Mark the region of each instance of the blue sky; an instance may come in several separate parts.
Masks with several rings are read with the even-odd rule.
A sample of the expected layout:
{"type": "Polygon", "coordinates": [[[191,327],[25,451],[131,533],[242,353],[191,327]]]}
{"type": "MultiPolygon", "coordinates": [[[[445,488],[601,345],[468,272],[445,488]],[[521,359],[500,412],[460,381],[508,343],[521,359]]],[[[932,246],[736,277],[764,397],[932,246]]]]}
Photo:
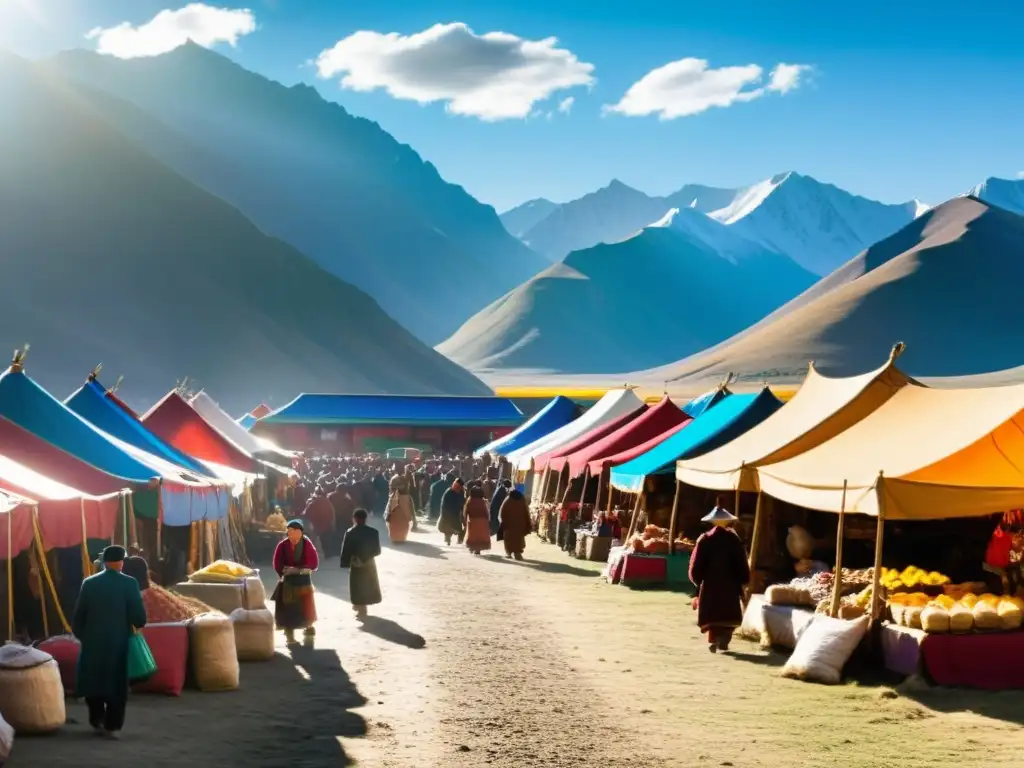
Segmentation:
{"type": "MultiPolygon", "coordinates": [[[[479,198],[501,210],[534,196],[566,201],[618,179],[651,193],[667,193],[691,181],[733,187],[788,170],[797,170],[864,195],[891,202],[914,198],[937,203],[990,176],[1013,177],[1024,170],[1024,87],[1024,2],[983,2],[984,11],[965,12],[963,3],[944,0],[864,1],[857,3],[745,0],[722,3],[548,0],[437,1],[387,0],[359,3],[330,0],[252,0],[243,4],[211,2],[219,8],[248,8],[255,18],[256,30],[212,47],[249,68],[289,84],[304,80],[354,113],[373,119],[479,198]],[[467,34],[446,39],[453,45],[422,48],[398,95],[446,94],[472,85],[472,97],[424,104],[377,89],[363,92],[341,88],[340,78],[353,72],[366,88],[400,76],[397,62],[380,54],[375,69],[366,64],[365,51],[378,52],[385,39],[363,36],[359,48],[349,36],[360,31],[414,35],[438,24],[462,22],[479,35],[499,30],[529,41],[558,37],[555,54],[540,52],[541,77],[593,84],[556,89],[528,109],[533,117],[490,120],[451,111],[517,111],[526,92],[481,43],[467,34]],[[622,97],[649,72],[686,58],[707,60],[709,69],[731,67],[732,77],[745,77],[756,64],[763,74],[737,92],[753,94],[727,105],[668,120],[644,113],[681,97],[679,90],[661,93],[652,79],[627,104],[622,97]],[[768,87],[779,63],[810,66],[785,93],[768,87]],[[348,37],[327,80],[318,74],[317,57],[348,37]],[[556,109],[570,95],[574,100],[567,114],[556,109]],[[602,110],[615,103],[625,107],[619,113],[602,110]]],[[[96,47],[101,38],[85,39],[91,29],[144,24],[162,9],[178,9],[186,3],[148,0],[0,0],[0,46],[34,58],[67,47],[96,47]]]]}

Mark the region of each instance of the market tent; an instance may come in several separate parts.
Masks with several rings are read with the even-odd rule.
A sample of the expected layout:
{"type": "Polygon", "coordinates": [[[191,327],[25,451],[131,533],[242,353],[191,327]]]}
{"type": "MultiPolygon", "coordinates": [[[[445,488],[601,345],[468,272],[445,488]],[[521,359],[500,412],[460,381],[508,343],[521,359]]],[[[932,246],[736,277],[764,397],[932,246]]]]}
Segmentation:
{"type": "MultiPolygon", "coordinates": [[[[135,511],[145,517],[156,518],[162,508],[165,522],[170,525],[183,525],[195,520],[216,519],[226,513],[228,499],[226,491],[200,476],[122,441],[100,430],[50,395],[27,376],[19,363],[14,363],[0,378],[0,416],[62,451],[103,472],[119,479],[136,491],[159,490],[159,495],[142,493],[141,498],[145,503],[135,503],[135,511]]],[[[73,487],[79,487],[78,483],[68,483],[73,487]]]]}
{"type": "MultiPolygon", "coordinates": [[[[33,534],[32,518],[26,516],[35,512],[39,525],[41,538],[47,547],[68,547],[81,545],[84,538],[110,540],[114,535],[117,517],[122,508],[124,493],[118,491],[98,496],[87,494],[44,475],[0,453],[0,495],[13,500],[17,508],[13,522],[16,532],[14,538],[14,555],[18,554],[30,545],[33,534]]],[[[79,473],[83,475],[99,471],[86,466],[79,473]]],[[[6,541],[0,541],[0,557],[6,552],[6,541]]],[[[114,488],[116,481],[108,476],[107,482],[114,488]]],[[[64,467],[73,458],[65,454],[64,467]]],[[[4,438],[2,445],[5,453],[9,443],[4,438]]],[[[38,440],[29,433],[22,432],[22,436],[38,440]]],[[[20,429],[5,420],[0,420],[15,429],[20,429]]],[[[43,443],[53,453],[62,453],[43,443]]]]}
{"type": "Polygon", "coordinates": [[[893,519],[921,520],[989,515],[1024,506],[1024,385],[975,389],[933,389],[920,386],[904,386],[876,410],[840,434],[810,450],[785,461],[757,468],[761,491],[793,504],[820,511],[858,513],[893,519]]]}
{"type": "Polygon", "coordinates": [[[534,457],[546,452],[555,450],[591,430],[640,409],[645,403],[629,388],[610,390],[592,407],[578,418],[540,439],[509,454],[507,458],[514,468],[521,470],[529,470],[534,457]]]}
{"type": "Polygon", "coordinates": [[[489,443],[476,451],[473,456],[479,457],[485,454],[504,456],[535,441],[543,438],[575,419],[579,406],[569,398],[559,395],[553,399],[540,411],[514,431],[489,443]]]}
{"type": "Polygon", "coordinates": [[[118,406],[116,402],[106,396],[108,392],[96,379],[95,374],[90,374],[85,384],[66,399],[65,405],[80,416],[105,433],[148,453],[160,457],[202,477],[213,478],[214,474],[211,469],[192,457],[166,442],[146,428],[134,415],[118,406]]]}
{"type": "Polygon", "coordinates": [[[244,429],[248,431],[259,420],[250,414],[247,414],[237,420],[237,423],[244,429]]]}
{"type": "Polygon", "coordinates": [[[261,403],[248,414],[257,420],[261,419],[274,411],[266,403],[261,403]]]}
{"type": "Polygon", "coordinates": [[[170,444],[196,458],[246,474],[258,474],[261,466],[249,453],[212,427],[176,390],[172,390],[140,418],[142,423],[151,431],[170,444]]]}
{"type": "Polygon", "coordinates": [[[633,493],[642,491],[645,476],[675,471],[675,461],[705,453],[729,442],[763,421],[782,407],[782,402],[766,387],[756,394],[731,394],[707,410],[670,438],[629,462],[612,470],[610,482],[617,489],[633,493]]]}
{"type": "Polygon", "coordinates": [[[568,464],[567,457],[572,454],[585,449],[628,426],[644,416],[651,409],[645,403],[643,406],[612,421],[590,431],[554,451],[545,453],[535,458],[535,467],[538,471],[548,468],[556,472],[561,472],[568,464]]]}
{"type": "Polygon", "coordinates": [[[683,406],[683,412],[692,418],[696,418],[719,402],[725,397],[731,394],[725,385],[721,385],[693,399],[683,406]]]}
{"type": "Polygon", "coordinates": [[[697,457],[678,461],[676,471],[677,479],[687,485],[714,490],[736,490],[754,492],[759,491],[756,467],[783,461],[805,452],[836,436],[877,409],[903,387],[914,382],[895,366],[895,353],[881,368],[858,376],[838,378],[822,376],[811,363],[804,382],[794,397],[775,414],[726,445],[697,457]]]}
{"type": "Polygon", "coordinates": [[[28,514],[24,514],[26,507],[26,500],[9,493],[0,493],[0,560],[12,560],[31,546],[34,536],[31,518],[28,514]]]}
{"type": "Polygon", "coordinates": [[[615,467],[625,464],[650,451],[676,434],[684,428],[693,423],[693,419],[687,419],[642,443],[614,454],[592,461],[590,465],[590,471],[592,475],[600,473],[606,467],[615,467]]]}
{"type": "Polygon", "coordinates": [[[589,469],[591,476],[600,476],[605,466],[605,458],[614,456],[662,435],[668,430],[692,420],[666,396],[659,403],[625,425],[585,447],[577,450],[558,460],[552,460],[551,465],[553,469],[557,468],[554,461],[563,461],[568,464],[571,477],[579,476],[589,469]]]}
{"type": "Polygon", "coordinates": [[[204,421],[233,443],[252,456],[265,461],[275,468],[287,475],[291,472],[291,462],[294,454],[278,448],[269,441],[251,434],[232,419],[205,391],[201,391],[188,402],[204,421]]]}

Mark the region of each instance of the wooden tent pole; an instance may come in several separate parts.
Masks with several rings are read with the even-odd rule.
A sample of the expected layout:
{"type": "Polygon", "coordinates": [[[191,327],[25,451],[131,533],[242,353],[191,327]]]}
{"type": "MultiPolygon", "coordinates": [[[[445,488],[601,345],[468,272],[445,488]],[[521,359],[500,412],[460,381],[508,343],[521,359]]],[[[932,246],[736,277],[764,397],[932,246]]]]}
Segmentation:
{"type": "Polygon", "coordinates": [[[763,520],[764,515],[762,507],[762,502],[763,494],[759,489],[756,503],[755,516],[748,559],[748,565],[751,572],[755,571],[757,560],[757,555],[760,543],[760,539],[763,520]]]}
{"type": "Polygon", "coordinates": [[[549,468],[545,468],[542,476],[540,492],[540,503],[546,503],[548,482],[549,478],[549,468]]]}
{"type": "Polygon", "coordinates": [[[640,509],[642,501],[642,491],[637,492],[637,497],[631,518],[630,525],[626,538],[627,542],[632,536],[635,533],[639,518],[640,509]]]}
{"type": "MultiPolygon", "coordinates": [[[[44,544],[38,522],[38,506],[33,509],[33,522],[35,541],[40,561],[40,576],[44,578],[53,598],[56,612],[65,632],[70,634],[72,630],[63,611],[55,585],[47,562],[44,544]]],[[[46,612],[41,583],[41,602],[43,603],[44,631],[49,636],[46,612]]]]}
{"type": "MultiPolygon", "coordinates": [[[[738,519],[740,516],[740,512],[741,492],[742,482],[738,482],[735,491],[734,514],[738,519]]],[[[742,462],[740,469],[740,475],[741,479],[745,466],[745,462],[742,462]]]]}
{"type": "Polygon", "coordinates": [[[836,553],[833,584],[829,614],[833,618],[837,616],[839,611],[842,586],[842,572],[845,519],[845,509],[848,481],[844,479],[840,510],[838,520],[836,539],[836,553]]]}
{"type": "Polygon", "coordinates": [[[37,507],[33,507],[31,512],[33,529],[33,544],[35,548],[37,563],[36,575],[43,625],[44,637],[50,638],[49,626],[42,570],[43,567],[41,558],[45,558],[45,552],[42,550],[39,539],[39,533],[36,512],[37,507]]]}
{"type": "Polygon", "coordinates": [[[87,543],[87,527],[85,505],[85,500],[83,496],[80,500],[80,508],[82,536],[83,580],[92,574],[92,562],[89,557],[87,543]]]}
{"type": "MultiPolygon", "coordinates": [[[[604,470],[603,467],[598,477],[597,493],[595,498],[594,509],[595,513],[599,513],[601,508],[601,495],[603,491],[604,479],[604,470]]],[[[589,464],[588,466],[588,472],[589,470],[589,464]]]]}
{"type": "Polygon", "coordinates": [[[880,471],[876,487],[876,492],[878,499],[878,510],[876,532],[876,542],[874,558],[871,605],[871,619],[873,623],[879,617],[881,600],[880,592],[885,516],[883,490],[882,486],[884,478],[880,471]]]}
{"type": "Polygon", "coordinates": [[[670,520],[669,533],[669,552],[670,556],[675,554],[675,543],[677,535],[677,519],[682,487],[682,483],[676,478],[676,485],[673,503],[670,520]]]}
{"type": "MultiPolygon", "coordinates": [[[[579,504],[581,513],[585,498],[585,493],[589,476],[589,466],[587,466],[584,473],[583,477],[581,493],[580,500],[579,504]]],[[[571,477],[570,479],[570,486],[571,484],[571,477]]]]}
{"type": "MultiPolygon", "coordinates": [[[[559,472],[556,486],[555,499],[557,503],[561,497],[562,499],[562,472],[559,472]]],[[[568,486],[565,491],[568,492],[568,486]]]]}

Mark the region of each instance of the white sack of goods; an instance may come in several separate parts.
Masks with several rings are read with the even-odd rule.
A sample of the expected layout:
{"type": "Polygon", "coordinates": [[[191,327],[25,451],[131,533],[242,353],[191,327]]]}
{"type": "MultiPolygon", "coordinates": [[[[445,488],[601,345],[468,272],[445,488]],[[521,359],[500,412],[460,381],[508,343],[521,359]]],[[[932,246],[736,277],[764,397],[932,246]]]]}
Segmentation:
{"type": "Polygon", "coordinates": [[[956,633],[963,633],[972,632],[974,625],[974,618],[971,609],[960,603],[956,603],[949,611],[950,627],[950,631],[956,633]]]}
{"type": "Polygon", "coordinates": [[[239,688],[240,672],[235,643],[234,624],[227,616],[216,614],[204,614],[195,618],[189,626],[192,669],[198,689],[205,692],[230,691],[239,688]]]}
{"type": "Polygon", "coordinates": [[[64,689],[58,664],[51,655],[37,649],[13,643],[8,643],[0,647],[0,716],[19,734],[40,734],[53,732],[63,726],[66,720],[64,689]]]}
{"type": "Polygon", "coordinates": [[[1005,630],[1015,630],[1020,628],[1022,623],[1022,601],[1018,598],[1003,598],[998,604],[997,612],[1000,619],[1001,628],[1005,630]]]}
{"type": "Polygon", "coordinates": [[[847,621],[819,615],[799,637],[794,651],[781,672],[784,677],[829,684],[838,684],[841,680],[843,668],[866,634],[870,619],[866,615],[854,621],[847,621]]]}
{"type": "Polygon", "coordinates": [[[246,577],[243,583],[243,608],[251,611],[266,608],[266,595],[265,588],[257,570],[253,576],[246,577]]]}
{"type": "Polygon", "coordinates": [[[948,633],[951,628],[951,624],[950,615],[944,607],[936,603],[930,603],[922,610],[921,617],[921,621],[922,629],[929,633],[948,633]]]}
{"type": "Polygon", "coordinates": [[[13,748],[15,733],[14,729],[0,716],[0,766],[3,766],[9,758],[13,748]]]}
{"type": "Polygon", "coordinates": [[[810,591],[806,588],[785,584],[774,584],[767,588],[765,594],[768,603],[773,605],[792,606],[814,607],[816,603],[810,591]]]}
{"type": "Polygon", "coordinates": [[[269,610],[263,608],[255,610],[238,609],[231,613],[230,618],[234,626],[234,634],[237,657],[239,661],[265,661],[271,659],[274,655],[274,617],[269,610]]]}
{"type": "Polygon", "coordinates": [[[1002,628],[1002,624],[996,607],[987,601],[979,600],[972,610],[973,614],[975,627],[980,630],[997,630],[1002,628]]]}

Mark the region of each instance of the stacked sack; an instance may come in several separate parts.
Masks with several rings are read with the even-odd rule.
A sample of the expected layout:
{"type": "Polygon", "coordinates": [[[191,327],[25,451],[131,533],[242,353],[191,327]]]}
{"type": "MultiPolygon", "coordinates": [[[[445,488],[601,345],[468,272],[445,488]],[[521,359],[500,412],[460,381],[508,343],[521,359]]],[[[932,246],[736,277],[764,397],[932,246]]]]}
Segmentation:
{"type": "Polygon", "coordinates": [[[200,691],[209,692],[236,690],[239,686],[240,671],[235,642],[234,623],[227,617],[221,614],[211,613],[198,616],[189,625],[190,645],[193,677],[200,691]]]}
{"type": "Polygon", "coordinates": [[[1017,597],[999,596],[988,593],[980,595],[966,594],[958,599],[946,594],[932,598],[922,593],[901,593],[890,596],[889,606],[895,623],[937,634],[979,631],[1012,631],[1020,628],[1024,617],[1024,601],[1017,597]]]}
{"type": "Polygon", "coordinates": [[[8,643],[0,647],[0,717],[18,733],[42,734],[55,731],[63,725],[66,719],[64,687],[57,662],[49,654],[34,648],[13,643],[8,643]]]}

